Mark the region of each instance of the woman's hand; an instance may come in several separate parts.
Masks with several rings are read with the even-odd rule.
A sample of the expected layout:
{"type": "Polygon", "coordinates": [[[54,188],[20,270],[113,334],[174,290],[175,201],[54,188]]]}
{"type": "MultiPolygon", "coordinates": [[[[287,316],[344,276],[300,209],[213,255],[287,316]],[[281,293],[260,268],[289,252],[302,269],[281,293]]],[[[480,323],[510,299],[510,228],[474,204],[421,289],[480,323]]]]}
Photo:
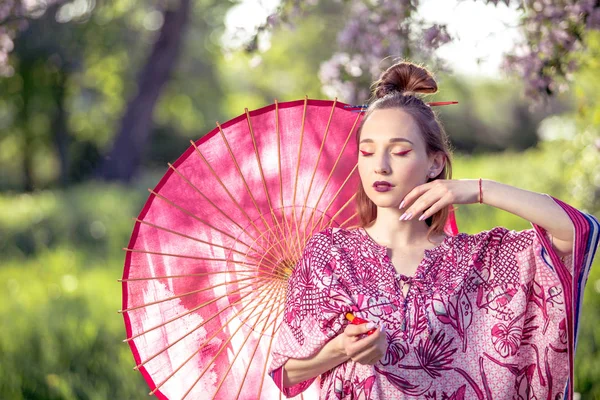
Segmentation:
{"type": "Polygon", "coordinates": [[[353,325],[349,324],[342,333],[338,336],[343,352],[355,362],[366,365],[373,365],[379,361],[386,353],[388,345],[387,336],[383,325],[370,335],[365,334],[376,326],[373,322],[359,325],[353,325]]]}
{"type": "Polygon", "coordinates": [[[437,212],[451,204],[466,204],[477,203],[479,200],[479,180],[467,179],[453,180],[443,180],[439,179],[417,186],[408,193],[400,205],[400,209],[406,208],[405,212],[400,218],[400,220],[410,220],[415,216],[420,215],[419,220],[423,220],[433,215],[437,212]]]}

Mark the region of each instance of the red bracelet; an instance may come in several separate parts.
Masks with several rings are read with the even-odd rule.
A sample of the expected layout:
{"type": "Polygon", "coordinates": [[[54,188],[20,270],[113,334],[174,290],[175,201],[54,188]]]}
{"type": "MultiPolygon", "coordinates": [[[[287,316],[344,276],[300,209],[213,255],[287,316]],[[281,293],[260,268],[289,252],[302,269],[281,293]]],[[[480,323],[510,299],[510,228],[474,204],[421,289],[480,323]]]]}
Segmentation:
{"type": "Polygon", "coordinates": [[[483,199],[482,184],[482,180],[483,179],[479,178],[479,203],[481,204],[483,203],[483,199]]]}

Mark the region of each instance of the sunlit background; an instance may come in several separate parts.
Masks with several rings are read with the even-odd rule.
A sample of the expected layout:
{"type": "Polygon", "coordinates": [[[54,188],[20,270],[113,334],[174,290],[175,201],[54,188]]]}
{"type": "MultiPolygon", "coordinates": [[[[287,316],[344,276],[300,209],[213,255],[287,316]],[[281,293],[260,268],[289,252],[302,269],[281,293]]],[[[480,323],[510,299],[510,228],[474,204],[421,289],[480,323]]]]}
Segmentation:
{"type": "MultiPolygon", "coordinates": [[[[569,2],[568,24],[542,16],[543,30],[534,24],[535,16],[552,15],[548,1],[421,1],[400,26],[391,26],[385,18],[410,1],[295,1],[147,0],[2,0],[0,7],[0,289],[0,399],[134,399],[147,397],[147,387],[126,344],[123,320],[116,312],[121,306],[121,284],[124,253],[134,222],[149,192],[192,140],[196,140],[220,123],[273,102],[308,98],[334,98],[356,105],[369,101],[368,86],[392,59],[404,57],[426,65],[436,74],[440,89],[430,100],[457,100],[460,104],[438,110],[455,148],[454,178],[485,178],[552,195],[584,211],[600,216],[600,83],[597,78],[600,61],[599,8],[594,2],[569,2]],[[506,61],[507,52],[518,58],[506,61]]],[[[576,364],[576,389],[583,399],[600,398],[600,267],[597,259],[586,289],[576,364]]],[[[459,206],[457,219],[460,231],[473,233],[499,225],[518,230],[531,228],[527,221],[488,206],[459,206]]]]}

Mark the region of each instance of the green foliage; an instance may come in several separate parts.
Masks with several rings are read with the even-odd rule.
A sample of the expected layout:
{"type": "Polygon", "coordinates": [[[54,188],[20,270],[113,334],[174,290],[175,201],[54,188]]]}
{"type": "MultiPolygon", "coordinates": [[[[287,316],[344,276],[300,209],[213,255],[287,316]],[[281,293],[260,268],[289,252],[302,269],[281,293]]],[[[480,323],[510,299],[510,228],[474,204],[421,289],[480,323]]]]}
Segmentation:
{"type": "Polygon", "coordinates": [[[3,262],[0,271],[0,280],[2,288],[0,292],[0,319],[2,326],[0,337],[0,352],[2,356],[0,367],[0,398],[7,399],[126,399],[140,398],[148,390],[141,374],[132,372],[133,359],[128,346],[120,341],[126,336],[122,320],[116,312],[120,305],[120,286],[116,281],[120,273],[120,265],[114,259],[107,267],[105,262],[90,260],[85,253],[74,249],[62,247],[45,251],[25,261],[19,260],[3,262]]]}
{"type": "Polygon", "coordinates": [[[34,254],[48,247],[68,246],[93,255],[117,254],[127,243],[128,230],[134,225],[130,218],[135,216],[144,194],[141,190],[137,192],[117,186],[106,185],[99,191],[93,183],[87,183],[63,192],[59,191],[44,191],[34,194],[18,194],[0,197],[0,252],[6,257],[26,256],[34,254]]]}

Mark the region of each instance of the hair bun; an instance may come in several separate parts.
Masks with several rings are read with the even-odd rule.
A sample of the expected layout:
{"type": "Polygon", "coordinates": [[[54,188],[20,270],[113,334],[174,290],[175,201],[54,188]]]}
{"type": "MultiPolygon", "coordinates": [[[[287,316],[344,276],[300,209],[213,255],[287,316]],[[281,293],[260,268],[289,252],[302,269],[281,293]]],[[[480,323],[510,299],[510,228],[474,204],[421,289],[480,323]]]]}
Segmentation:
{"type": "Polygon", "coordinates": [[[412,95],[419,93],[424,93],[428,94],[437,92],[437,84],[431,73],[425,68],[410,62],[403,61],[395,64],[382,73],[378,81],[375,82],[375,95],[378,99],[388,94],[396,92],[412,95]]]}

